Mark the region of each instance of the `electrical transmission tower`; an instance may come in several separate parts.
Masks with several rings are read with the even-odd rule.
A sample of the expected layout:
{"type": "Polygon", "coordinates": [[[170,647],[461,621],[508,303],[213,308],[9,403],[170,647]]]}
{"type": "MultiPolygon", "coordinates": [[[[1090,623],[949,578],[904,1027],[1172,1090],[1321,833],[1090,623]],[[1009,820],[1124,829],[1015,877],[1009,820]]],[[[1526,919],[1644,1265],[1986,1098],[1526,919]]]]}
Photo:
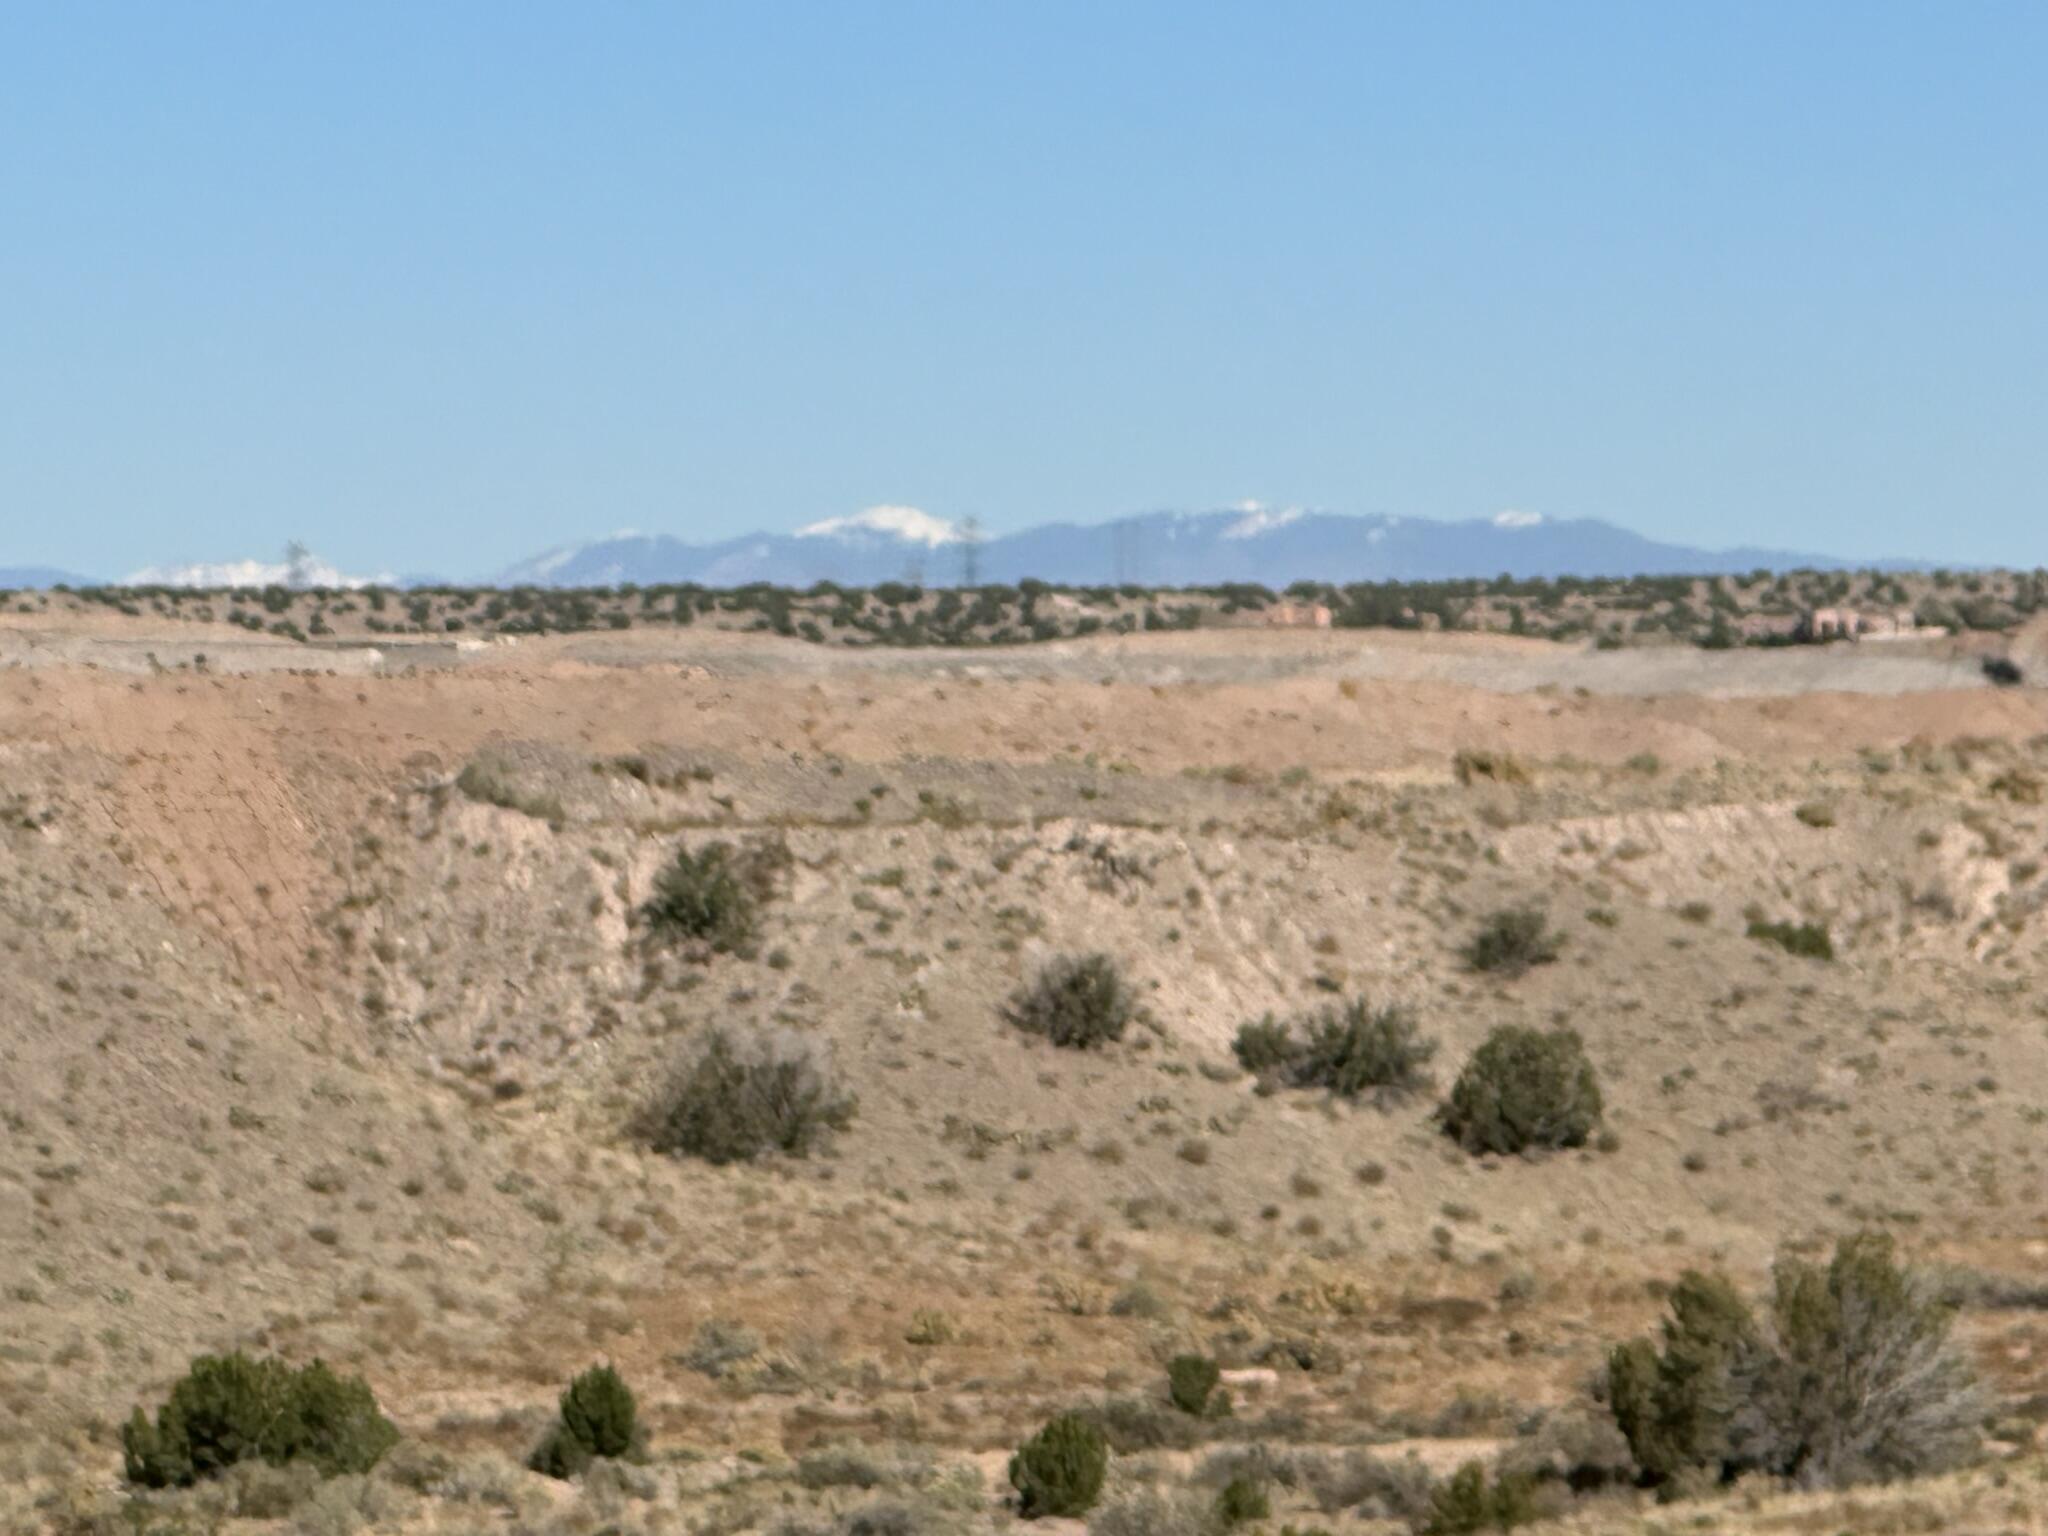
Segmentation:
{"type": "Polygon", "coordinates": [[[960,530],[962,546],[962,586],[969,589],[979,588],[980,580],[979,552],[982,539],[982,528],[977,516],[969,516],[961,523],[960,530]]]}

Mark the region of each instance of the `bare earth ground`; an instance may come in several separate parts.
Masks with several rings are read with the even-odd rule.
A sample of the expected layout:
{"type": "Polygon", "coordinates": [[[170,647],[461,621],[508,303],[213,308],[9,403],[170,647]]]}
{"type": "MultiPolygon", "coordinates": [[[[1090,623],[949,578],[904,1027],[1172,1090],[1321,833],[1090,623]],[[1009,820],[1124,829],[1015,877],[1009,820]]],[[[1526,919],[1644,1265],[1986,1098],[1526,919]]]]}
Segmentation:
{"type": "MultiPolygon", "coordinates": [[[[1561,1530],[1994,1531],[2048,1529],[2029,1404],[2041,1390],[2047,863],[2048,690],[1987,688],[1971,656],[1942,648],[1596,652],[1503,637],[1206,632],[975,651],[847,651],[706,631],[317,648],[184,622],[0,616],[0,1516],[9,1530],[308,1530],[811,1531],[891,1495],[937,1531],[999,1528],[1003,1456],[1051,1411],[1117,1399],[1156,1413],[1165,1359],[1196,1348],[1246,1372],[1236,1419],[1118,1461],[1117,1484],[1196,1482],[1216,1448],[1257,1443],[1334,1467],[1363,1450],[1444,1468],[1574,1422],[1606,1346],[1655,1318],[1658,1284],[1705,1263],[1759,1287],[1774,1252],[1874,1224],[1969,1282],[1965,1336],[2019,1428],[1994,1464],[1939,1483],[1834,1496],[1751,1489],[1694,1507],[1601,1493],[1560,1512],[1561,1530]],[[1427,1096],[1383,1110],[1254,1092],[1228,1048],[1240,1022],[1359,993],[1416,1007],[1447,1079],[1494,1024],[1571,1022],[1599,1066],[1619,1147],[1534,1160],[1468,1159],[1435,1129],[1427,1096]],[[311,1494],[233,1484],[123,1512],[116,1425],[203,1350],[242,1346],[359,1369],[409,1438],[388,1469],[311,1494]],[[798,1027],[829,1039],[861,1111],[826,1157],[717,1170],[649,1155],[625,1128],[668,1062],[711,1022],[798,1027]],[[795,859],[758,956],[694,964],[644,951],[631,918],[676,845],[775,836],[795,859]],[[1103,1054],[1061,1054],[1003,1025],[1001,1002],[1047,955],[1111,951],[1143,986],[1153,1025],[1103,1054]],[[652,1418],[652,1460],[568,1486],[520,1470],[568,1374],[613,1359],[652,1418]],[[1456,952],[1484,913],[1533,898],[1566,936],[1563,959],[1510,983],[1470,974],[1456,952]],[[1804,962],[1745,937],[1746,913],[1828,922],[1841,958],[1804,962]],[[815,1470],[819,1447],[885,1446],[909,1468],[851,1487],[815,1470]],[[756,1352],[714,1375],[696,1344],[706,1323],[748,1330],[756,1352]],[[1460,749],[1514,753],[1530,782],[1457,781],[1460,749]],[[473,763],[493,795],[454,786],[473,763]]],[[[1399,1529],[1302,1481],[1279,1492],[1274,1528],[1399,1529]]]]}

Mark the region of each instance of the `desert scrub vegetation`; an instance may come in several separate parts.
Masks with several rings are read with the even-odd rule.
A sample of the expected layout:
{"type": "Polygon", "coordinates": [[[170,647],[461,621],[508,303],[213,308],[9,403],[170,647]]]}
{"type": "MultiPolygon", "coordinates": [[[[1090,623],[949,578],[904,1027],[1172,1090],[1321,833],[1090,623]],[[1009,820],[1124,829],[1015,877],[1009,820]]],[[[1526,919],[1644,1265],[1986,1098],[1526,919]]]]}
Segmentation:
{"type": "Polygon", "coordinates": [[[1168,1396],[1173,1405],[1183,1413],[1196,1418],[1228,1417],[1232,1410],[1230,1394],[1220,1387],[1220,1368],[1214,1360],[1202,1355],[1189,1353],[1175,1356],[1168,1364],[1168,1396]]]}
{"type": "Polygon", "coordinates": [[[1421,1528],[1422,1536],[1470,1536],[1474,1533],[1511,1530],[1538,1518],[1534,1478],[1524,1474],[1500,1471],[1490,1480],[1485,1466],[1476,1460],[1464,1463],[1432,1493],[1429,1517],[1421,1528]]]}
{"type": "Polygon", "coordinates": [[[1453,756],[1453,771],[1459,785],[1469,786],[1476,781],[1483,780],[1513,785],[1528,785],[1531,781],[1531,775],[1525,763],[1512,753],[1478,749],[1460,749],[1453,756]]]}
{"type": "Polygon", "coordinates": [[[1538,965],[1554,962],[1560,953],[1562,939],[1549,928],[1547,915],[1541,907],[1533,905],[1499,910],[1487,917],[1462,952],[1467,964],[1476,971],[1516,977],[1538,965]]]}
{"type": "Polygon", "coordinates": [[[774,897],[791,859],[785,846],[767,841],[742,848],[715,841],[696,850],[681,847],[656,877],[651,896],[641,909],[641,918],[654,939],[685,945],[703,957],[719,953],[750,954],[759,936],[763,910],[774,897]]]}
{"type": "Polygon", "coordinates": [[[617,1371],[608,1364],[590,1368],[573,1379],[560,1398],[558,1418],[528,1459],[529,1469],[564,1481],[584,1471],[593,1460],[622,1458],[640,1449],[636,1398],[617,1371]]]}
{"type": "Polygon", "coordinates": [[[1397,1006],[1375,1008],[1363,999],[1353,999],[1281,1024],[1270,1015],[1241,1027],[1232,1045],[1240,1065],[1260,1078],[1262,1085],[1324,1089],[1347,1100],[1369,1095],[1383,1103],[1429,1088],[1428,1065],[1438,1046],[1422,1036],[1412,1012],[1397,1006]]]}
{"type": "Polygon", "coordinates": [[[559,829],[566,817],[566,811],[559,797],[534,791],[521,784],[511,770],[491,757],[479,756],[467,762],[456,778],[456,788],[470,800],[508,810],[546,822],[559,829]]]}
{"type": "Polygon", "coordinates": [[[1788,1256],[1776,1268],[1768,1312],[1761,1320],[1727,1279],[1692,1271],[1674,1286],[1659,1336],[1626,1343],[1611,1352],[1607,1374],[1608,1403],[1647,1482],[1673,1493],[1759,1471],[1812,1487],[1925,1474],[1958,1464],[1977,1448],[1986,1407],[1963,1357],[1948,1343],[1952,1312],[1927,1281],[1899,1266],[1889,1236],[1867,1233],[1841,1239],[1826,1267],[1788,1256]]]}
{"type": "Polygon", "coordinates": [[[714,1026],[643,1110],[637,1128],[641,1140],[657,1152],[722,1164],[751,1160],[773,1151],[802,1158],[825,1145],[832,1133],[847,1128],[857,1109],[857,1099],[842,1088],[824,1046],[791,1030],[746,1032],[714,1026]]]}
{"type": "Polygon", "coordinates": [[[1502,1026],[1495,1029],[1465,1065],[1438,1115],[1445,1130],[1469,1152],[1512,1154],[1532,1149],[1576,1147],[1584,1144],[1601,1123],[1602,1099],[1595,1072],[1577,1032],[1563,1027],[1547,1032],[1524,1026],[1502,1026]]]}
{"type": "Polygon", "coordinates": [[[1750,938],[1774,945],[1795,956],[1831,962],[1835,955],[1830,933],[1827,925],[1811,922],[1768,921],[1753,918],[1748,924],[1747,933],[1750,938]]]}
{"type": "Polygon", "coordinates": [[[1138,1006],[1117,962],[1105,953],[1056,957],[1046,963],[1029,983],[1013,994],[1003,1014],[1015,1028],[1040,1036],[1063,1048],[1084,1049],[1119,1040],[1138,1013],[1138,1006]]]}
{"type": "Polygon", "coordinates": [[[370,1387],[359,1377],[340,1377],[318,1360],[302,1368],[236,1353],[195,1358],[152,1420],[139,1406],[121,1433],[127,1480],[148,1488],[182,1487],[220,1474],[240,1462],[258,1461],[274,1466],[309,1464],[324,1477],[368,1472],[399,1439],[395,1426],[380,1413],[370,1387]]]}
{"type": "Polygon", "coordinates": [[[1109,1459],[1108,1444],[1101,1430],[1085,1418],[1069,1413],[1053,1418],[1012,1456],[1008,1469],[1009,1480],[1018,1493],[1020,1513],[1027,1519],[1049,1516],[1079,1517],[1094,1506],[1101,1494],[1109,1459]]]}
{"type": "Polygon", "coordinates": [[[1230,1479],[1219,1492],[1213,1507],[1212,1518],[1214,1525],[1223,1530],[1231,1530],[1243,1525],[1265,1520],[1271,1516],[1270,1496],[1264,1482],[1249,1474],[1241,1474],[1230,1479]]]}

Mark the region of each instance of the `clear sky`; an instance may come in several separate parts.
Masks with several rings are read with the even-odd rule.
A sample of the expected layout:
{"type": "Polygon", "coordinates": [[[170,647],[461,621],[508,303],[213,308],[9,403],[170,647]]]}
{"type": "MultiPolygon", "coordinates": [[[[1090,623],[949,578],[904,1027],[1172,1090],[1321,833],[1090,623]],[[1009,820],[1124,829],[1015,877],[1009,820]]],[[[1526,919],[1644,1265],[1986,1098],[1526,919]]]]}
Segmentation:
{"type": "Polygon", "coordinates": [[[998,529],[1241,500],[1448,518],[1518,509],[1609,518],[1665,539],[2048,564],[2048,4],[1252,3],[557,3],[0,3],[0,564],[48,563],[110,576],[144,564],[271,554],[296,535],[346,568],[481,574],[549,545],[627,527],[704,539],[901,503],[998,529]]]}

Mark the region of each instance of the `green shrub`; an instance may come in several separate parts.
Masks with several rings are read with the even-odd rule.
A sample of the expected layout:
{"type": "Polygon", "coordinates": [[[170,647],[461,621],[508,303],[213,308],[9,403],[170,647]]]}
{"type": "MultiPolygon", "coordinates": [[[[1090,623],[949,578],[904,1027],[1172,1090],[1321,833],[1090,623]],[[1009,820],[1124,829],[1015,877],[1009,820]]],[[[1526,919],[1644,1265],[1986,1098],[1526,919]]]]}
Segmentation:
{"type": "Polygon", "coordinates": [[[581,1475],[589,1466],[593,1458],[588,1447],[580,1441],[558,1420],[548,1430],[527,1461],[528,1469],[545,1476],[566,1481],[581,1475]]]}
{"type": "Polygon", "coordinates": [[[1043,966],[1031,983],[1015,994],[1006,1009],[1007,1020],[1019,1029],[1045,1037],[1058,1047],[1084,1049],[1120,1039],[1139,1010],[1116,962],[1106,954],[1056,957],[1043,966]]]}
{"type": "Polygon", "coordinates": [[[1600,1122],[1603,1102],[1594,1071],[1576,1031],[1563,1028],[1547,1032],[1524,1026],[1498,1026],[1462,1070],[1439,1116],[1446,1130],[1469,1151],[1513,1154],[1532,1148],[1574,1147],[1584,1144],[1600,1122]]]}
{"type": "Polygon", "coordinates": [[[832,1132],[850,1125],[858,1103],[840,1088],[823,1049],[795,1031],[780,1031],[743,1035],[714,1026],[694,1055],[672,1076],[641,1116],[640,1135],[654,1151],[722,1164],[750,1160],[770,1151],[803,1157],[824,1144],[832,1132]]]}
{"type": "Polygon", "coordinates": [[[601,1364],[577,1376],[561,1397],[560,1412],[562,1426],[596,1457],[615,1458],[625,1455],[633,1447],[636,1431],[636,1402],[633,1394],[613,1367],[601,1364]]]}
{"type": "Polygon", "coordinates": [[[1866,1234],[1841,1240],[1826,1268],[1788,1257],[1778,1265],[1767,1328],[1725,1280],[1689,1272],[1678,1284],[1658,1339],[1625,1343],[1609,1356],[1607,1394],[1610,1408],[1647,1480],[1668,1487],[1758,1471],[1818,1486],[1923,1474],[1957,1464],[1976,1448],[1985,1408],[1966,1363],[1947,1341],[1953,1315],[1933,1290],[1898,1266],[1889,1237],[1866,1234]]]}
{"type": "Polygon", "coordinates": [[[1670,1314],[1661,1326],[1662,1352],[1647,1340],[1636,1340],[1611,1352],[1608,1365],[1609,1405],[1639,1467],[1650,1481],[1663,1484],[1688,1469],[1705,1466],[1731,1474],[1774,1466],[1781,1459],[1767,1415],[1758,1410],[1772,1395],[1773,1358],[1747,1304],[1724,1278],[1688,1271],[1671,1291],[1670,1314]]]}
{"type": "Polygon", "coordinates": [[[530,1469],[561,1480],[570,1479],[584,1471],[594,1459],[617,1459],[635,1450],[638,1438],[637,1407],[633,1393],[613,1367],[602,1365],[590,1368],[573,1379],[559,1400],[559,1417],[527,1461],[530,1469]]]}
{"type": "Polygon", "coordinates": [[[1557,960],[1562,940],[1548,928],[1546,915],[1540,907],[1529,906],[1498,911],[1487,917],[1463,953],[1472,969],[1514,977],[1536,966],[1557,960]]]}
{"type": "Polygon", "coordinates": [[[1323,1088],[1347,1099],[1370,1093],[1383,1101],[1428,1087],[1426,1065],[1437,1049],[1435,1041],[1421,1039],[1412,1013],[1398,1007],[1374,1008],[1359,998],[1283,1025],[1268,1017],[1241,1027],[1232,1046],[1241,1065],[1259,1075],[1264,1082],[1299,1088],[1323,1088]]]}
{"type": "Polygon", "coordinates": [[[1468,1461],[1435,1491],[1424,1536],[1464,1536],[1490,1530],[1507,1531],[1536,1519],[1533,1480],[1523,1475],[1502,1473],[1489,1483],[1486,1469],[1479,1461],[1468,1461]]]}
{"type": "Polygon", "coordinates": [[[1230,1394],[1219,1390],[1220,1370],[1215,1361],[1202,1355],[1183,1354],[1173,1358],[1168,1365],[1168,1391],[1171,1402],[1184,1413],[1196,1417],[1224,1417],[1230,1413],[1230,1394]]]}
{"type": "Polygon", "coordinates": [[[1298,1054],[1299,1046],[1289,1025],[1268,1014],[1261,1019],[1241,1025],[1233,1041],[1233,1051],[1239,1063],[1245,1070],[1263,1078],[1282,1075],[1292,1064],[1298,1054]]]}
{"type": "Polygon", "coordinates": [[[1324,1087],[1344,1098],[1355,1098],[1369,1091],[1395,1097],[1428,1087],[1427,1063],[1436,1052],[1436,1043],[1418,1038],[1416,1021],[1407,1010],[1396,1007],[1374,1009],[1360,999],[1323,1011],[1308,1022],[1304,1040],[1290,1071],[1296,1085],[1324,1087]]]}
{"type": "Polygon", "coordinates": [[[789,862],[787,850],[775,844],[741,849],[717,841],[694,851],[683,847],[656,877],[653,893],[640,912],[651,932],[660,938],[692,944],[711,954],[743,953],[751,949],[759,935],[763,907],[773,898],[779,877],[789,862]]]}
{"type": "Polygon", "coordinates": [[[1076,1517],[1086,1513],[1099,1498],[1107,1470],[1109,1449],[1102,1432],[1087,1420],[1069,1412],[1051,1420],[1010,1459],[1009,1479],[1019,1495],[1021,1513],[1026,1519],[1047,1516],[1076,1517]]]}
{"type": "Polygon", "coordinates": [[[1272,1512],[1266,1485],[1249,1475],[1239,1475],[1232,1478],[1219,1493],[1214,1510],[1216,1522],[1225,1529],[1268,1518],[1272,1512]]]}
{"type": "Polygon", "coordinates": [[[396,1428],[380,1413],[368,1384],[358,1377],[340,1378],[318,1360],[298,1370],[273,1359],[254,1360],[239,1352],[223,1356],[200,1356],[176,1384],[153,1422],[139,1407],[123,1430],[124,1464],[128,1479],[147,1487],[185,1486],[243,1461],[260,1460],[275,1466],[304,1461],[325,1476],[367,1472],[399,1438],[396,1428]]]}
{"type": "Polygon", "coordinates": [[[1798,957],[1829,961],[1835,958],[1830,932],[1825,924],[1809,922],[1795,924],[1788,921],[1773,921],[1752,920],[1747,927],[1748,937],[1773,944],[1798,957]]]}

